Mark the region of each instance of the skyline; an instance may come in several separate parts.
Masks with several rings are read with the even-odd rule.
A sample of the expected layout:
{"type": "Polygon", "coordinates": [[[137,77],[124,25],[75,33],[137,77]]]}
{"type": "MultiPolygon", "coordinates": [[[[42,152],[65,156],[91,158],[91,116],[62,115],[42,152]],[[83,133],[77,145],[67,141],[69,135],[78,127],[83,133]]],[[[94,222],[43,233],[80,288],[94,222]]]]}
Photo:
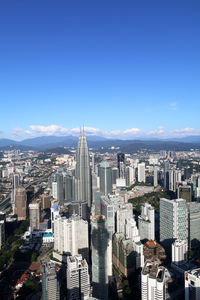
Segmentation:
{"type": "Polygon", "coordinates": [[[46,135],[78,135],[80,124],[86,124],[89,134],[115,138],[135,138],[140,137],[167,138],[200,134],[199,116],[200,102],[199,80],[200,76],[200,42],[199,35],[200,21],[199,17],[200,5],[199,1],[177,1],[164,3],[159,1],[136,3],[129,1],[124,4],[113,1],[93,1],[69,3],[65,1],[45,1],[41,3],[23,1],[5,1],[0,3],[0,91],[1,111],[0,118],[0,138],[10,138],[18,140],[31,137],[46,135]]]}

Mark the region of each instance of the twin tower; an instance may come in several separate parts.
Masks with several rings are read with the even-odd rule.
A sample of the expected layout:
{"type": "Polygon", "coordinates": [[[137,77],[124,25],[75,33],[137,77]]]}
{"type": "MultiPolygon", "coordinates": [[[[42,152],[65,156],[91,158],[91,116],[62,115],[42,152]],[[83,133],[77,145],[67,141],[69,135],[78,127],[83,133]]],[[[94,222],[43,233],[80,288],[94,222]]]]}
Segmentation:
{"type": "Polygon", "coordinates": [[[87,142],[84,130],[84,128],[83,128],[80,133],[79,139],[78,142],[78,146],[76,156],[75,182],[75,198],[72,204],[73,208],[73,211],[79,215],[84,219],[88,219],[90,211],[92,199],[91,184],[91,183],[90,160],[87,142]]]}

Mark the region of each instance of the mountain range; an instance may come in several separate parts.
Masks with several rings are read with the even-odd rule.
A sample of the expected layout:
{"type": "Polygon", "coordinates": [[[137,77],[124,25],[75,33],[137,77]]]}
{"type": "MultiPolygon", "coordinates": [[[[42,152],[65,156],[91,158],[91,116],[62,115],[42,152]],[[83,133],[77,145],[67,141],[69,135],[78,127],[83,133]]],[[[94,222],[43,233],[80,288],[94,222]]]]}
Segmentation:
{"type": "MultiPolygon", "coordinates": [[[[133,140],[111,139],[103,137],[91,135],[87,137],[89,147],[98,148],[102,147],[107,148],[112,146],[116,147],[120,147],[120,149],[129,147],[130,149],[131,145],[135,147],[137,144],[137,149],[142,148],[157,147],[163,149],[165,144],[166,149],[171,147],[171,150],[178,148],[184,149],[195,148],[200,148],[200,136],[192,136],[177,138],[166,139],[140,138],[133,140]]],[[[26,139],[21,141],[17,141],[9,139],[0,138],[0,149],[4,150],[12,148],[17,148],[21,150],[44,150],[57,148],[62,147],[77,147],[78,137],[70,135],[71,136],[44,136],[26,139]]]]}

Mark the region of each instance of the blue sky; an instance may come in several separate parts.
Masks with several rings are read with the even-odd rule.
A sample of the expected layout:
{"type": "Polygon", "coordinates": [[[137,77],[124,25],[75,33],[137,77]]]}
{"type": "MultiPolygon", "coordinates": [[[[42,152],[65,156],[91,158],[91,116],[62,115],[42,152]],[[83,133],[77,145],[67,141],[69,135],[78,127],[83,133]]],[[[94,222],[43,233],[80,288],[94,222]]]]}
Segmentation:
{"type": "Polygon", "coordinates": [[[90,1],[30,0],[0,0],[0,137],[20,139],[33,136],[55,134],[59,135],[76,133],[79,126],[84,123],[90,133],[112,136],[128,137],[145,136],[179,136],[200,134],[200,124],[199,120],[200,102],[200,1],[171,0],[167,1],[114,1],[94,0],[90,1]]]}

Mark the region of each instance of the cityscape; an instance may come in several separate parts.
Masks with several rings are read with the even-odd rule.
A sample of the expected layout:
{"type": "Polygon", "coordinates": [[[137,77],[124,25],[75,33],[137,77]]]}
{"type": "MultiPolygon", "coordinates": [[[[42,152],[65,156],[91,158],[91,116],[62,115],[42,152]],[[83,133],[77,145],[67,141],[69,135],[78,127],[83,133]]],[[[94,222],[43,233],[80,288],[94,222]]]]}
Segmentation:
{"type": "Polygon", "coordinates": [[[0,300],[200,300],[200,88],[200,0],[151,1],[81,0],[41,0],[0,0],[0,300]]]}
{"type": "Polygon", "coordinates": [[[41,152],[30,150],[23,151],[15,149],[2,150],[0,159],[1,175],[1,207],[0,263],[1,277],[0,282],[2,299],[135,299],[198,299],[198,288],[200,281],[200,149],[185,151],[158,151],[141,149],[134,153],[122,153],[114,146],[104,152],[88,148],[87,138],[83,126],[80,130],[77,146],[60,148],[61,153],[50,151],[41,152]]]}

